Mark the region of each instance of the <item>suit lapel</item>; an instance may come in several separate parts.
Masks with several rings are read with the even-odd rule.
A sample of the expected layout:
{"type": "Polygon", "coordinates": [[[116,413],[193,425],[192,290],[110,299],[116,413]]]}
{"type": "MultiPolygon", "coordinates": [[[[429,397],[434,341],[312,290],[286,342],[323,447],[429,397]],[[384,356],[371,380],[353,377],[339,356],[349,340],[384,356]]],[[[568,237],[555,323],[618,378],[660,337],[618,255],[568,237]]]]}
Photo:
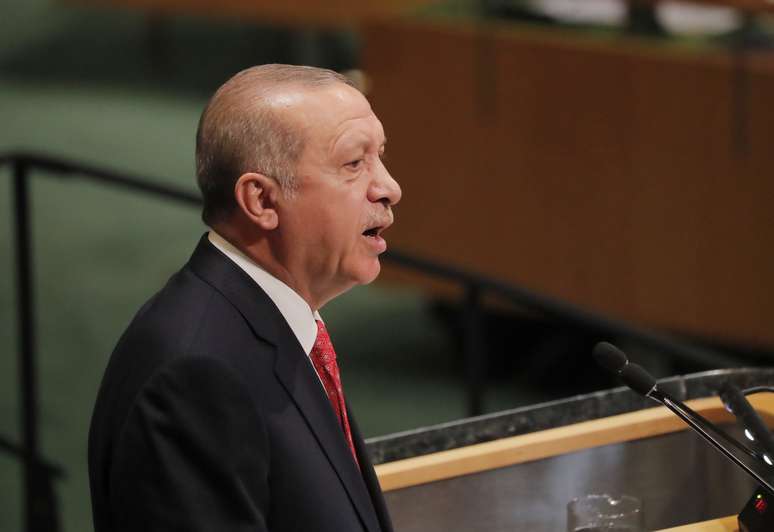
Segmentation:
{"type": "MultiPolygon", "coordinates": [[[[380,530],[369,492],[359,470],[352,457],[338,421],[311,364],[292,331],[271,300],[248,275],[210,243],[205,235],[201,240],[189,263],[191,270],[225,296],[241,313],[257,336],[276,346],[275,374],[290,395],[312,431],[342,483],[367,530],[376,532],[380,530]]],[[[358,434],[355,445],[361,444],[358,434]]]]}
{"type": "Polygon", "coordinates": [[[279,322],[285,323],[280,313],[269,297],[263,291],[243,270],[211,244],[204,234],[187,265],[195,274],[223,295],[239,312],[246,320],[255,334],[273,345],[277,346],[278,328],[279,322]]]}
{"type": "MultiPolygon", "coordinates": [[[[293,399],[315,436],[341,481],[367,530],[376,532],[380,530],[370,495],[360,471],[354,461],[340,425],[315,372],[305,353],[301,349],[294,336],[280,343],[275,364],[275,373],[293,399]]],[[[288,327],[288,333],[292,334],[288,327]]]]}
{"type": "Polygon", "coordinates": [[[362,471],[362,475],[371,498],[382,532],[393,532],[392,524],[382,492],[365,443],[363,439],[351,410],[347,407],[355,448],[362,471]]]}

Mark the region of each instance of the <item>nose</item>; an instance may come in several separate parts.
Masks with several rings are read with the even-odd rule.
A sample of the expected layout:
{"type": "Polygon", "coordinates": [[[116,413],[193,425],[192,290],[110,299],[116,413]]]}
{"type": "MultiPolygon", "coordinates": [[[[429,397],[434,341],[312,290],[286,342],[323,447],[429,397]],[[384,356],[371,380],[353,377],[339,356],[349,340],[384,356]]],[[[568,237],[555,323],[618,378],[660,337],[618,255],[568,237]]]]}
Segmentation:
{"type": "Polygon", "coordinates": [[[379,160],[375,175],[368,193],[368,199],[372,202],[380,202],[386,205],[396,205],[400,200],[402,195],[402,191],[400,186],[397,182],[391,175],[381,160],[379,160]]]}

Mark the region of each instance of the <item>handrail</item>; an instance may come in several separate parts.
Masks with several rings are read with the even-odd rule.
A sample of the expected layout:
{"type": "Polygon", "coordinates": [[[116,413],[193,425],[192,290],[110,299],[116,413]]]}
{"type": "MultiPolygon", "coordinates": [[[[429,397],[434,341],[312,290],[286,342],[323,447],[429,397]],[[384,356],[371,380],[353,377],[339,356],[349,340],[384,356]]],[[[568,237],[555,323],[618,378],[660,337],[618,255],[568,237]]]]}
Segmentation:
{"type": "MultiPolygon", "coordinates": [[[[727,367],[735,365],[734,359],[710,349],[696,347],[610,317],[589,311],[561,300],[479,274],[392,249],[383,254],[384,259],[406,268],[416,270],[425,274],[443,278],[499,296],[514,304],[543,313],[548,317],[596,331],[601,335],[622,336],[630,338],[644,345],[661,351],[665,351],[686,361],[714,367],[727,367]]],[[[0,166],[13,163],[64,175],[74,174],[195,206],[201,206],[201,199],[198,193],[129,174],[75,162],[60,157],[24,152],[0,153],[0,166]]]]}
{"type": "MultiPolygon", "coordinates": [[[[0,167],[9,166],[13,167],[16,232],[20,351],[19,356],[23,444],[18,447],[0,437],[0,450],[10,451],[24,458],[26,520],[28,532],[54,531],[58,527],[52,494],[51,480],[62,473],[60,467],[47,462],[39,455],[37,432],[37,387],[33,296],[31,229],[29,218],[28,182],[30,170],[40,170],[66,177],[80,177],[196,207],[202,204],[200,196],[192,191],[149,179],[92,165],[83,164],[64,158],[28,152],[0,153],[0,167]],[[48,510],[40,513],[41,506],[48,510]]],[[[486,369],[484,357],[478,355],[482,341],[480,308],[483,294],[489,293],[528,310],[536,311],[555,320],[591,330],[603,337],[627,337],[639,343],[682,359],[714,368],[736,366],[736,360],[721,353],[679,342],[667,336],[633,326],[627,323],[589,311],[563,301],[469,271],[391,249],[383,255],[384,259],[400,266],[461,284],[467,289],[463,317],[463,343],[470,415],[480,414],[486,369]]]]}
{"type": "MultiPolygon", "coordinates": [[[[0,436],[0,450],[17,457],[23,459],[26,452],[24,448],[4,437],[0,436]]],[[[65,477],[65,471],[60,465],[43,459],[39,457],[37,460],[37,465],[46,471],[46,473],[54,478],[65,477]]]]}
{"type": "Polygon", "coordinates": [[[91,165],[77,163],[64,158],[25,152],[13,152],[0,155],[0,167],[7,165],[20,165],[26,168],[35,168],[69,177],[73,174],[133,190],[195,206],[201,206],[201,199],[199,195],[191,191],[162,183],[161,180],[155,181],[124,173],[91,165]]]}
{"type": "Polygon", "coordinates": [[[465,285],[478,287],[483,291],[492,293],[527,309],[538,311],[546,316],[562,322],[576,325],[590,329],[604,335],[628,337],[643,345],[668,352],[686,361],[719,368],[731,367],[738,364],[734,359],[716,351],[679,342],[668,337],[582,308],[562,300],[494,279],[450,266],[444,265],[397,251],[391,250],[386,253],[388,259],[402,266],[447,279],[457,281],[465,285]]]}
{"type": "MultiPolygon", "coordinates": [[[[383,254],[384,259],[409,269],[413,269],[428,275],[444,278],[468,286],[474,286],[484,292],[490,292],[520,306],[540,312],[551,318],[597,331],[604,335],[628,337],[649,347],[669,352],[687,361],[717,367],[727,367],[735,362],[732,358],[715,351],[682,343],[664,336],[600,314],[589,311],[561,300],[479,274],[392,249],[383,254]]],[[[96,166],[79,163],[59,157],[25,152],[0,154],[0,167],[7,164],[18,164],[30,169],[35,168],[62,175],[78,174],[84,177],[195,206],[201,206],[201,198],[196,192],[165,184],[158,180],[150,180],[96,166]]]]}

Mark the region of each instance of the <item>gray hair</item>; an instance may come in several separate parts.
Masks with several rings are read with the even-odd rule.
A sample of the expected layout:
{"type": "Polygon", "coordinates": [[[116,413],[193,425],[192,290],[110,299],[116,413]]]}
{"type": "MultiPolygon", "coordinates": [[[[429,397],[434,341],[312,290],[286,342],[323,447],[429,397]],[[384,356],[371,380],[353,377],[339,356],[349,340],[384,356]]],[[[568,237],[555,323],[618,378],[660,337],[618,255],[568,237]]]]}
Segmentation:
{"type": "Polygon", "coordinates": [[[234,186],[239,177],[246,172],[257,172],[276,179],[285,195],[293,195],[296,185],[294,168],[303,150],[305,140],[299,128],[273,109],[268,103],[269,97],[288,87],[318,88],[337,83],[355,86],[348,78],[333,71],[314,67],[274,64],[250,67],[236,74],[219,88],[210,100],[200,118],[196,136],[196,164],[197,180],[204,202],[202,220],[210,226],[227,218],[235,210],[234,186]]]}

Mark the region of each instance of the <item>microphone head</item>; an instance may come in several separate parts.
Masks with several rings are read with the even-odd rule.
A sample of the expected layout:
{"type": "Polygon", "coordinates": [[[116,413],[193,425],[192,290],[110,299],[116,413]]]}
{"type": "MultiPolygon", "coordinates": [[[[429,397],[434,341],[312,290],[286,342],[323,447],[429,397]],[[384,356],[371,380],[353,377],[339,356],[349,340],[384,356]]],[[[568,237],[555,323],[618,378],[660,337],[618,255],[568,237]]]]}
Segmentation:
{"type": "Polygon", "coordinates": [[[656,388],[657,382],[655,378],[639,365],[634,363],[628,363],[621,372],[619,376],[623,383],[635,391],[642,395],[647,396],[656,388]]]}
{"type": "Polygon", "coordinates": [[[600,342],[593,348],[593,356],[598,364],[605,369],[617,375],[628,363],[627,356],[619,349],[613,345],[607,342],[600,342]]]}
{"type": "Polygon", "coordinates": [[[653,391],[656,386],[656,381],[645,369],[638,365],[629,362],[626,354],[615,346],[607,342],[600,342],[595,347],[593,351],[593,355],[598,364],[620,378],[623,383],[635,391],[643,395],[648,396],[653,391]]]}

